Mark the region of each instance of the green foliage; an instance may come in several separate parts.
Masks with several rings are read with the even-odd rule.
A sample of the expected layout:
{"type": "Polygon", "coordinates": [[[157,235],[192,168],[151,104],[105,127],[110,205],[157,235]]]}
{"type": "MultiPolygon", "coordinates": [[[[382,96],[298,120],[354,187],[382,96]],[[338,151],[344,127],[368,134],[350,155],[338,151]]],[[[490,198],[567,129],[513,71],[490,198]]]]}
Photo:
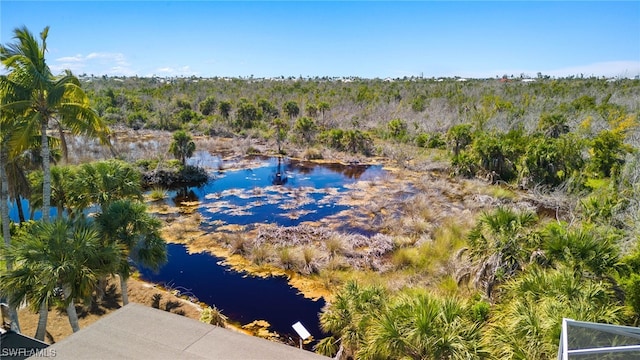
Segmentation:
{"type": "Polygon", "coordinates": [[[360,85],[358,88],[356,98],[356,102],[359,103],[371,103],[375,100],[377,96],[374,90],[368,86],[366,85],[360,85]]]}
{"type": "Polygon", "coordinates": [[[491,296],[495,285],[512,277],[518,272],[529,259],[532,246],[530,232],[530,227],[538,221],[534,213],[526,212],[519,213],[507,208],[500,207],[492,212],[484,212],[468,235],[468,241],[470,246],[469,256],[476,270],[474,282],[477,286],[486,291],[487,297],[491,296]]]}
{"type": "Polygon", "coordinates": [[[229,119],[231,113],[232,107],[232,106],[231,102],[227,101],[221,101],[218,105],[218,109],[221,115],[224,119],[229,119]]]}
{"type": "Polygon", "coordinates": [[[320,141],[327,146],[340,151],[348,151],[352,153],[361,153],[366,155],[370,155],[373,149],[373,141],[370,135],[359,130],[345,130],[337,128],[339,129],[333,129],[322,132],[319,136],[320,141]]]}
{"type": "Polygon", "coordinates": [[[369,155],[372,153],[373,141],[369,135],[359,130],[347,130],[344,134],[342,141],[344,146],[349,152],[354,153],[361,153],[365,155],[369,155]]]}
{"type": "Polygon", "coordinates": [[[572,108],[576,111],[583,111],[594,110],[596,107],[596,101],[595,97],[586,95],[584,95],[580,97],[571,102],[571,104],[572,108]]]}
{"type": "Polygon", "coordinates": [[[411,105],[411,109],[415,112],[423,112],[426,108],[426,99],[427,99],[425,95],[418,95],[412,100],[411,105]]]}
{"type": "Polygon", "coordinates": [[[283,150],[281,146],[282,142],[286,137],[287,133],[289,129],[289,124],[285,121],[284,120],[279,118],[275,118],[272,122],[272,123],[275,128],[275,132],[278,149],[278,154],[283,154],[283,150]]]}
{"type": "Polygon", "coordinates": [[[257,121],[261,118],[262,114],[260,110],[254,105],[248,102],[248,100],[244,98],[239,101],[238,107],[236,111],[236,124],[238,128],[243,129],[249,129],[255,126],[257,121]]]}
{"type": "Polygon", "coordinates": [[[572,136],[566,135],[558,138],[538,136],[530,137],[526,144],[524,152],[519,161],[519,171],[520,183],[524,185],[530,184],[556,186],[567,180],[571,175],[581,170],[584,162],[582,157],[581,144],[572,136]]]}
{"type": "Polygon", "coordinates": [[[624,144],[624,137],[622,133],[608,130],[603,130],[592,140],[591,147],[591,157],[588,165],[588,169],[598,176],[610,177],[615,170],[620,168],[624,161],[624,155],[631,150],[624,144]]]}
{"type": "Polygon", "coordinates": [[[640,319],[640,273],[634,272],[628,277],[622,279],[621,284],[624,290],[625,296],[625,303],[633,309],[636,325],[640,319]]]}
{"type": "Polygon", "coordinates": [[[506,133],[477,133],[469,150],[471,155],[475,160],[479,171],[490,179],[492,183],[502,180],[507,182],[513,180],[516,176],[516,165],[518,158],[523,151],[523,147],[526,141],[521,130],[513,130],[506,133]]]}
{"type": "Polygon", "coordinates": [[[296,122],[294,126],[294,130],[302,136],[304,143],[309,144],[312,142],[318,129],[317,125],[313,119],[308,117],[300,117],[296,122]]]}
{"type": "Polygon", "coordinates": [[[613,292],[601,282],[585,277],[569,268],[561,267],[557,269],[541,269],[535,266],[503,287],[503,299],[491,316],[491,326],[484,338],[491,347],[493,357],[501,359],[547,359],[556,357],[561,330],[562,318],[570,318],[575,320],[616,324],[624,323],[626,316],[625,308],[620,305],[613,292]]]}
{"type": "Polygon", "coordinates": [[[324,131],[319,135],[319,140],[327,146],[334,149],[341,151],[345,151],[343,140],[345,132],[343,129],[338,128],[332,129],[324,131]]]}
{"type": "Polygon", "coordinates": [[[168,150],[175,158],[180,160],[184,168],[186,165],[186,159],[192,156],[195,151],[196,146],[191,137],[185,131],[181,130],[177,131],[173,134],[173,139],[168,150]]]}
{"type": "Polygon", "coordinates": [[[401,119],[393,119],[387,124],[387,128],[389,132],[389,136],[393,139],[400,141],[405,140],[407,135],[407,126],[406,122],[401,119]]]}
{"type": "Polygon", "coordinates": [[[460,124],[452,127],[448,130],[446,135],[446,139],[453,153],[454,158],[472,142],[472,133],[471,131],[472,125],[468,124],[460,124]]]}
{"type": "MultiPolygon", "coordinates": [[[[79,166],[55,166],[51,168],[52,204],[58,208],[58,212],[66,211],[67,215],[71,217],[82,216],[83,211],[96,204],[101,208],[118,199],[142,199],[141,173],[130,164],[116,159],[83,164],[79,166]]],[[[43,178],[41,172],[30,173],[30,179],[33,190],[30,200],[33,209],[41,204],[42,195],[41,191],[43,178]]]]}
{"type": "MultiPolygon", "coordinates": [[[[349,281],[336,295],[334,300],[326,305],[320,315],[320,325],[323,331],[330,333],[340,341],[340,345],[348,355],[353,356],[358,350],[362,344],[367,332],[367,328],[371,322],[377,315],[378,311],[383,307],[387,300],[388,295],[381,287],[373,286],[369,286],[365,287],[361,286],[354,281],[349,281]]],[[[324,355],[331,356],[336,354],[326,354],[324,355]]],[[[336,347],[328,347],[332,350],[336,347]]]]}
{"type": "Polygon", "coordinates": [[[288,115],[290,119],[297,117],[300,111],[298,104],[294,101],[288,101],[284,103],[283,107],[283,111],[288,115]]]}
{"type": "Polygon", "coordinates": [[[317,105],[310,103],[305,106],[305,111],[307,115],[308,116],[314,118],[318,116],[318,109],[317,105]]]}
{"type": "Polygon", "coordinates": [[[358,357],[373,359],[398,359],[403,358],[426,359],[461,359],[484,358],[487,354],[481,343],[481,328],[478,322],[473,321],[468,315],[466,304],[455,298],[448,298],[440,299],[424,291],[408,291],[395,296],[391,301],[389,305],[383,309],[380,315],[373,318],[369,327],[364,345],[358,352],[358,357]]]}
{"type": "Polygon", "coordinates": [[[198,114],[194,111],[190,109],[182,109],[174,115],[177,122],[181,124],[185,124],[199,119],[199,118],[198,114]]]}
{"type": "Polygon", "coordinates": [[[482,300],[478,301],[469,308],[470,316],[472,320],[478,323],[482,323],[486,322],[489,318],[490,313],[491,309],[491,304],[485,301],[482,300]]]}
{"type": "Polygon", "coordinates": [[[259,99],[257,103],[257,105],[262,112],[263,116],[265,116],[268,118],[276,118],[280,116],[280,114],[278,110],[272,103],[265,99],[259,99]]]}
{"type": "Polygon", "coordinates": [[[137,201],[125,200],[118,200],[106,207],[96,218],[96,222],[106,243],[117,246],[122,249],[117,261],[117,273],[127,279],[130,275],[130,266],[129,261],[133,261],[142,266],[156,270],[167,261],[167,253],[166,244],[160,235],[161,221],[148,213],[146,205],[137,201]]]}
{"type": "Polygon", "coordinates": [[[149,116],[147,112],[141,111],[135,111],[137,112],[130,113],[127,117],[127,125],[135,129],[137,128],[141,128],[143,124],[147,123],[149,119],[149,116]]]}
{"type": "Polygon", "coordinates": [[[565,224],[551,223],[544,228],[542,249],[543,248],[548,265],[554,266],[560,263],[573,269],[577,273],[594,276],[600,278],[615,274],[622,274],[627,272],[628,268],[620,260],[619,250],[615,244],[616,235],[612,232],[588,226],[574,229],[570,228],[565,224]]]}
{"type": "Polygon", "coordinates": [[[192,110],[192,106],[190,102],[187,100],[183,99],[180,99],[176,100],[176,105],[179,109],[186,110],[192,110]]]}
{"type": "Polygon", "coordinates": [[[323,102],[319,102],[317,106],[318,106],[318,110],[324,117],[324,115],[328,110],[329,112],[331,108],[329,103],[322,101],[323,102]]]}
{"type": "Polygon", "coordinates": [[[198,107],[202,115],[206,115],[205,116],[214,114],[216,110],[217,104],[215,97],[211,96],[209,96],[199,103],[198,107]]]}
{"type": "Polygon", "coordinates": [[[538,130],[542,132],[545,136],[553,138],[557,138],[564,134],[568,133],[570,129],[567,124],[567,120],[565,115],[560,113],[556,113],[552,114],[542,114],[539,120],[538,125],[538,130]]]}
{"type": "Polygon", "coordinates": [[[15,241],[13,246],[7,250],[7,256],[16,266],[12,271],[4,273],[0,276],[0,295],[7,296],[12,304],[20,305],[25,298],[33,311],[38,311],[42,303],[49,304],[55,302],[55,289],[63,286],[68,294],[63,301],[65,307],[75,299],[86,299],[90,297],[100,277],[115,273],[115,265],[119,250],[114,246],[103,244],[100,240],[99,231],[87,220],[73,221],[66,219],[58,219],[53,222],[38,222],[29,227],[25,234],[15,241]]]}
{"type": "Polygon", "coordinates": [[[202,312],[200,317],[200,321],[204,323],[221,327],[226,327],[226,323],[228,319],[221,311],[221,310],[214,306],[212,307],[208,306],[202,312]]]}
{"type": "Polygon", "coordinates": [[[418,147],[422,147],[432,149],[442,149],[446,147],[446,142],[443,135],[439,133],[420,133],[415,137],[415,142],[418,147]]]}

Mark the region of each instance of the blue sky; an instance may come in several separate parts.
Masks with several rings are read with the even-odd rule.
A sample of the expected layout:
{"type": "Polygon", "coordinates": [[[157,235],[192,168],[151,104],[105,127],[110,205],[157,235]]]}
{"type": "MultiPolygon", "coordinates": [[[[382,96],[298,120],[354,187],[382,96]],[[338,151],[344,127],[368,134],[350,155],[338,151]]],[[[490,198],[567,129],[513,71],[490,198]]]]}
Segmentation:
{"type": "Polygon", "coordinates": [[[611,2],[501,1],[497,2],[427,1],[398,2],[366,1],[319,2],[301,1],[270,2],[212,1],[14,1],[0,0],[0,41],[4,44],[11,42],[14,28],[25,25],[35,34],[50,25],[47,60],[54,73],[67,68],[78,74],[160,76],[247,76],[264,77],[287,76],[354,76],[373,78],[413,76],[438,77],[446,76],[483,77],[524,74],[535,77],[538,72],[553,76],[583,75],[632,77],[640,74],[640,1],[611,2]]]}

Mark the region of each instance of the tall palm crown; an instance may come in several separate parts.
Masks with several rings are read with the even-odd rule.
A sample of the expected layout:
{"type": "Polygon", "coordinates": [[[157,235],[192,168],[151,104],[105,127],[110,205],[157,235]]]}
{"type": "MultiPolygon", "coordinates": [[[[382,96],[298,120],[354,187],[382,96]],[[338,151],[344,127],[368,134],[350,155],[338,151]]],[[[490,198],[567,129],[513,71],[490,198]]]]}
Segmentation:
{"type": "Polygon", "coordinates": [[[38,134],[41,138],[41,154],[43,161],[43,201],[42,208],[43,220],[48,221],[51,198],[50,163],[50,146],[47,134],[50,122],[55,122],[59,128],[64,127],[68,129],[74,134],[82,134],[98,138],[105,144],[109,144],[109,130],[89,104],[88,98],[80,86],[79,80],[69,71],[60,76],[54,76],[45,60],[46,44],[49,28],[45,28],[40,34],[41,44],[26,27],[14,29],[15,42],[0,46],[0,60],[8,71],[8,75],[0,75],[0,88],[2,92],[1,110],[10,112],[20,119],[8,141],[12,154],[18,154],[30,147],[32,135],[38,134]]]}
{"type": "Polygon", "coordinates": [[[173,134],[173,140],[170,146],[169,150],[174,156],[182,162],[183,168],[186,164],[186,159],[191,157],[195,151],[196,146],[189,134],[182,130],[179,130],[173,134]]]}

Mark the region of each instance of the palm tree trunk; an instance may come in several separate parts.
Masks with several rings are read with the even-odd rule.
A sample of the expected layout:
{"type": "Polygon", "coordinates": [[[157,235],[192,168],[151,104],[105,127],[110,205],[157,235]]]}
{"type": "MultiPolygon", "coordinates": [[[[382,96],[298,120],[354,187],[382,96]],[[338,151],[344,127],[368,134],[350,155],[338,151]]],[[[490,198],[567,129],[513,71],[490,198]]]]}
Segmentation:
{"type": "Polygon", "coordinates": [[[39,316],[35,338],[43,342],[45,337],[48,318],[48,300],[43,300],[40,306],[39,312],[39,316]]]}
{"type": "Polygon", "coordinates": [[[16,202],[17,212],[18,210],[19,221],[21,224],[25,222],[26,221],[25,218],[24,211],[21,200],[22,200],[22,198],[20,194],[17,194],[16,198],[16,202]]]}
{"type": "Polygon", "coordinates": [[[123,306],[128,304],[129,303],[128,298],[127,280],[124,276],[120,274],[119,276],[120,280],[121,290],[122,294],[123,306]]]}
{"type": "Polygon", "coordinates": [[[50,151],[48,141],[47,132],[48,122],[46,118],[41,125],[41,152],[43,171],[43,192],[42,215],[42,220],[45,222],[49,222],[50,216],[51,190],[51,181],[50,158],[50,151]]]}
{"type": "MultiPolygon", "coordinates": [[[[9,190],[8,179],[6,171],[6,166],[8,163],[8,155],[7,150],[3,143],[0,147],[0,211],[2,230],[2,234],[6,246],[11,245],[10,224],[9,211],[8,207],[9,197],[9,190]]],[[[11,330],[20,333],[19,321],[16,306],[18,304],[9,304],[9,314],[11,321],[11,330]]],[[[12,262],[7,260],[6,263],[6,267],[7,271],[12,270],[12,262]]]]}
{"type": "Polygon", "coordinates": [[[65,285],[63,290],[65,296],[65,300],[70,299],[69,304],[66,309],[68,314],[69,322],[74,333],[80,330],[78,320],[78,316],[75,307],[75,303],[71,295],[71,288],[69,285],[65,285]]]}
{"type": "Polygon", "coordinates": [[[59,124],[58,127],[59,137],[61,144],[60,143],[63,153],[63,159],[65,164],[68,164],[68,147],[64,133],[64,131],[61,124],[59,124]]]}
{"type": "Polygon", "coordinates": [[[1,181],[0,186],[0,207],[2,226],[2,235],[4,239],[5,244],[9,246],[11,242],[10,233],[10,222],[8,206],[9,198],[9,192],[8,179],[6,171],[6,165],[8,162],[8,155],[5,150],[4,144],[0,149],[0,177],[1,181]]]}

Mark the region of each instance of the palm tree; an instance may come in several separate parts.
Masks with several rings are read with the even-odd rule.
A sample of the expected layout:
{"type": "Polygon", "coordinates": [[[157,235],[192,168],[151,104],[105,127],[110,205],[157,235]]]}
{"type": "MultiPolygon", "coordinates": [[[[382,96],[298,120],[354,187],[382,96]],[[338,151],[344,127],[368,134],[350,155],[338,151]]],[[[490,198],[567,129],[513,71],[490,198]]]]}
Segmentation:
{"type": "Polygon", "coordinates": [[[22,198],[30,198],[31,194],[31,189],[25,168],[24,157],[20,157],[18,158],[14,158],[10,161],[8,163],[6,167],[6,173],[9,180],[8,187],[9,185],[9,196],[10,200],[15,201],[19,218],[19,222],[22,223],[26,221],[22,204],[22,198]]]}
{"type": "Polygon", "coordinates": [[[310,144],[312,140],[318,129],[317,125],[313,119],[308,117],[302,117],[296,121],[294,127],[297,132],[301,134],[304,140],[308,144],[310,144]]]}
{"type": "Polygon", "coordinates": [[[486,342],[496,359],[547,359],[556,356],[558,340],[560,336],[562,317],[576,320],[617,324],[623,323],[627,318],[627,313],[614,294],[603,283],[577,273],[570,267],[560,265],[557,269],[544,269],[534,266],[519,276],[507,282],[504,287],[502,302],[494,310],[490,320],[491,325],[486,335],[486,342]]]}
{"type": "Polygon", "coordinates": [[[468,235],[468,239],[470,247],[469,254],[475,273],[474,283],[485,290],[487,297],[491,297],[493,288],[497,282],[505,280],[512,276],[521,269],[524,261],[529,259],[529,253],[527,247],[529,241],[528,237],[527,228],[537,221],[535,214],[528,212],[519,213],[507,208],[501,207],[490,213],[483,213],[478,222],[468,235]]]}
{"type": "Polygon", "coordinates": [[[584,225],[578,228],[570,228],[565,224],[551,223],[542,231],[543,241],[542,247],[546,259],[549,266],[555,266],[559,264],[572,267],[576,273],[608,282],[612,289],[619,289],[617,279],[628,274],[630,268],[620,259],[620,250],[615,243],[616,235],[610,230],[597,228],[592,226],[584,225]]]}
{"type": "Polygon", "coordinates": [[[363,343],[369,323],[375,318],[387,299],[386,293],[381,287],[375,286],[362,287],[354,281],[349,281],[336,296],[335,300],[325,305],[320,316],[320,324],[323,331],[333,335],[321,340],[316,347],[316,351],[328,356],[336,355],[336,359],[346,359],[354,356],[363,343]]]}
{"type": "Polygon", "coordinates": [[[318,105],[318,112],[319,110],[322,116],[322,125],[325,125],[324,121],[325,119],[325,113],[330,110],[330,105],[326,102],[320,102],[318,105]]]}
{"type": "MultiPolygon", "coordinates": [[[[8,179],[7,168],[10,162],[9,150],[7,144],[8,140],[16,123],[11,121],[13,114],[7,111],[0,111],[0,226],[2,229],[2,236],[4,240],[4,245],[8,247],[11,245],[10,221],[8,205],[9,204],[10,188],[8,179]]],[[[11,321],[11,329],[16,332],[20,332],[19,322],[16,305],[10,303],[9,314],[11,321]]],[[[5,83],[0,76],[0,89],[3,93],[0,93],[0,106],[4,104],[5,98],[5,83]]],[[[5,259],[6,269],[10,272],[13,268],[13,262],[9,259],[5,259]]]]}
{"type": "Polygon", "coordinates": [[[272,123],[275,127],[276,131],[276,138],[278,149],[278,154],[282,154],[282,150],[281,145],[283,140],[285,139],[287,132],[288,125],[286,121],[285,121],[280,118],[277,118],[273,119],[272,123]]]}
{"type": "Polygon", "coordinates": [[[17,153],[21,153],[30,146],[29,138],[36,133],[41,137],[41,151],[43,171],[43,191],[42,212],[44,221],[49,221],[51,198],[50,150],[47,133],[51,120],[68,129],[74,134],[82,134],[98,138],[104,143],[109,143],[109,130],[89,104],[88,98],[80,86],[79,80],[68,70],[64,75],[57,77],[53,75],[45,60],[46,44],[49,29],[47,26],[40,34],[41,44],[26,27],[14,29],[15,43],[0,46],[0,59],[9,72],[0,82],[3,89],[2,111],[8,111],[21,116],[24,120],[10,140],[10,147],[17,153]]]}
{"type": "Polygon", "coordinates": [[[191,136],[182,130],[178,130],[173,135],[173,140],[170,146],[169,151],[175,158],[180,160],[184,169],[186,165],[186,159],[192,156],[195,151],[196,147],[195,143],[192,140],[191,136]]]}
{"type": "Polygon", "coordinates": [[[73,332],[79,331],[78,318],[75,307],[75,299],[87,299],[93,291],[100,277],[115,272],[119,250],[114,246],[105,246],[100,240],[100,233],[91,223],[84,221],[76,222],[66,219],[59,219],[53,222],[37,222],[12,246],[7,249],[7,257],[16,264],[14,269],[5,273],[0,276],[0,294],[8,297],[10,303],[17,305],[26,299],[32,310],[39,309],[40,315],[36,337],[39,341],[44,339],[49,305],[62,295],[61,303],[66,309],[73,332]]]}
{"type": "Polygon", "coordinates": [[[72,190],[71,199],[77,211],[81,211],[93,205],[99,205],[102,210],[115,201],[125,199],[142,200],[141,173],[131,165],[123,161],[113,159],[111,160],[88,163],[81,165],[77,172],[77,175],[71,187],[72,190]]]}
{"type": "Polygon", "coordinates": [[[555,138],[559,138],[563,134],[567,133],[571,130],[567,124],[567,120],[565,115],[558,113],[552,114],[546,113],[541,115],[538,124],[538,128],[546,137],[555,138]]]}
{"type": "Polygon", "coordinates": [[[147,209],[145,204],[128,200],[118,200],[107,206],[95,219],[107,244],[114,244],[120,247],[122,251],[119,259],[117,272],[120,277],[123,305],[128,304],[127,287],[127,281],[130,275],[130,260],[151,269],[157,269],[167,261],[166,243],[159,234],[161,224],[159,220],[147,213],[147,209]]]}
{"type": "Polygon", "coordinates": [[[380,315],[373,319],[367,333],[365,344],[358,353],[358,358],[369,359],[385,358],[392,359],[408,358],[419,359],[467,359],[482,358],[488,356],[481,343],[481,328],[479,323],[471,320],[470,311],[463,302],[455,298],[440,299],[420,290],[403,292],[400,296],[396,296],[380,315]]]}

